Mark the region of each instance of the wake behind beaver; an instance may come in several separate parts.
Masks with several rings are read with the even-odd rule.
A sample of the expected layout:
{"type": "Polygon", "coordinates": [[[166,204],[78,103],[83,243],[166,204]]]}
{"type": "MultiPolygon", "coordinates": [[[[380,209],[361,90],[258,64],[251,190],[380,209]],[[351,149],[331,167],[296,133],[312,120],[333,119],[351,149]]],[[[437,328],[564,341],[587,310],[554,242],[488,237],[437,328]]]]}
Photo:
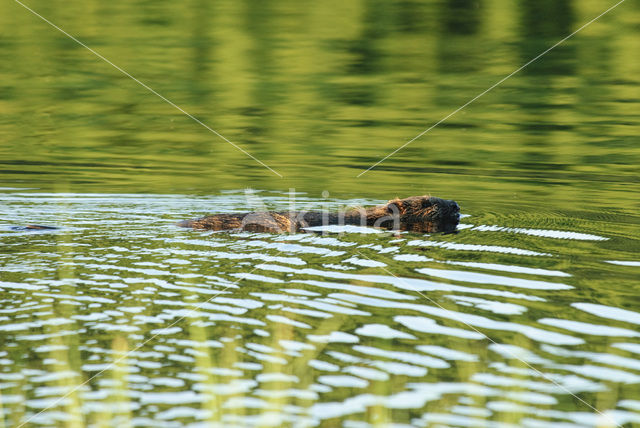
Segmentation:
{"type": "Polygon", "coordinates": [[[213,230],[236,230],[256,232],[285,233],[293,233],[298,232],[308,227],[334,225],[352,225],[378,227],[393,230],[398,230],[427,233],[442,232],[451,232],[455,230],[459,221],[459,205],[454,201],[428,196],[415,196],[410,198],[389,200],[386,204],[368,208],[356,208],[335,213],[319,211],[280,211],[220,214],[179,222],[177,226],[213,230]]]}

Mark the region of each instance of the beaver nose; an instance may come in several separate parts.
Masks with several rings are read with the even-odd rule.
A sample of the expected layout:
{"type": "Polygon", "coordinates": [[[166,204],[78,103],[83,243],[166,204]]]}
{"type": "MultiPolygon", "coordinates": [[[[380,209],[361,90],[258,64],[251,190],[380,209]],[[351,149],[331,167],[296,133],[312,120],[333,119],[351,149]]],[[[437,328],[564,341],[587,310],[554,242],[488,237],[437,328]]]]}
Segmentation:
{"type": "Polygon", "coordinates": [[[457,212],[461,211],[460,210],[460,208],[458,204],[454,201],[452,201],[452,209],[457,212]]]}

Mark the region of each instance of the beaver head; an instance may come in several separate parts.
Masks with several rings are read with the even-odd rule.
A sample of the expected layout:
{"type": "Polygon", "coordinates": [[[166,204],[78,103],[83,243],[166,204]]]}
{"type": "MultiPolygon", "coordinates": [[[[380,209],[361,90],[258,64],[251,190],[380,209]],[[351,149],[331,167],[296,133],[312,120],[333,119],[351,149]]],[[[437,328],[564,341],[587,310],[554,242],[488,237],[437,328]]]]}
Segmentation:
{"type": "Polygon", "coordinates": [[[445,200],[438,197],[424,196],[416,196],[403,199],[398,199],[390,200],[384,207],[389,215],[399,219],[399,227],[402,230],[431,233],[429,232],[450,232],[454,230],[458,224],[460,208],[456,202],[452,200],[445,200]]]}

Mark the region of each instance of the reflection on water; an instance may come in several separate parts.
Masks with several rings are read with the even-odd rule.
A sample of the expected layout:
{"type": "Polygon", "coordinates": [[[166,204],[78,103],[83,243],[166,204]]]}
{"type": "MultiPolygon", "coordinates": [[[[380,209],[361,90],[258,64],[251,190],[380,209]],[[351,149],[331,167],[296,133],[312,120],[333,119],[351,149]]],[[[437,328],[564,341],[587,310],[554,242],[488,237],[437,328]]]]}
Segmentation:
{"type": "Polygon", "coordinates": [[[607,185],[637,183],[637,166],[640,162],[635,130],[638,124],[640,59],[638,52],[640,8],[631,0],[624,3],[362,177],[355,176],[612,5],[600,1],[530,0],[514,3],[492,0],[436,0],[389,2],[320,2],[304,9],[287,2],[218,1],[213,3],[197,0],[175,3],[72,1],[57,9],[44,0],[31,0],[31,7],[285,176],[278,177],[13,2],[0,3],[0,25],[7,30],[0,41],[1,181],[7,187],[34,187],[59,192],[131,192],[211,194],[215,191],[249,186],[279,190],[293,187],[319,193],[324,189],[339,197],[434,194],[470,201],[486,195],[493,201],[516,197],[540,203],[556,200],[564,208],[587,204],[579,194],[607,185]]]}
{"type": "MultiPolygon", "coordinates": [[[[419,426],[576,427],[640,424],[640,317],[633,288],[619,285],[637,278],[637,253],[623,250],[637,244],[637,235],[615,237],[591,233],[590,229],[539,229],[539,218],[513,228],[504,226],[498,217],[492,225],[476,223],[474,213],[467,211],[459,234],[429,235],[379,233],[303,234],[213,233],[176,228],[175,221],[202,214],[203,209],[230,211],[245,209],[242,191],[213,197],[53,194],[4,191],[0,206],[0,218],[12,220],[2,225],[0,332],[0,402],[9,427],[28,420],[38,426],[65,424],[82,417],[87,424],[128,423],[138,426],[315,426],[319,425],[368,426],[391,423],[419,426]],[[58,231],[15,231],[8,226],[29,222],[59,225],[58,231]],[[609,260],[612,253],[626,263],[609,260]]],[[[284,203],[284,195],[264,196],[268,206],[284,203]]],[[[329,202],[300,196],[307,203],[325,207],[329,202]]]]}

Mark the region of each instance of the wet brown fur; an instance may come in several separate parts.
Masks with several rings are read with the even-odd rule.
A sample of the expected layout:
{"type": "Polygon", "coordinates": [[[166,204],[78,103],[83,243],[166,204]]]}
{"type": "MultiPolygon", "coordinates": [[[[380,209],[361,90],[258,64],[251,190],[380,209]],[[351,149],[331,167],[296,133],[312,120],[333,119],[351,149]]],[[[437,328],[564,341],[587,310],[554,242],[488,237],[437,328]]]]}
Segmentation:
{"type": "Polygon", "coordinates": [[[316,211],[254,212],[250,213],[219,214],[180,222],[179,226],[197,229],[220,230],[240,230],[256,232],[289,233],[297,232],[306,227],[332,225],[356,225],[378,227],[394,230],[402,230],[427,233],[436,232],[447,232],[455,230],[459,220],[459,206],[453,201],[427,196],[416,196],[403,199],[393,199],[383,205],[367,208],[358,208],[338,213],[331,213],[316,211]]]}

